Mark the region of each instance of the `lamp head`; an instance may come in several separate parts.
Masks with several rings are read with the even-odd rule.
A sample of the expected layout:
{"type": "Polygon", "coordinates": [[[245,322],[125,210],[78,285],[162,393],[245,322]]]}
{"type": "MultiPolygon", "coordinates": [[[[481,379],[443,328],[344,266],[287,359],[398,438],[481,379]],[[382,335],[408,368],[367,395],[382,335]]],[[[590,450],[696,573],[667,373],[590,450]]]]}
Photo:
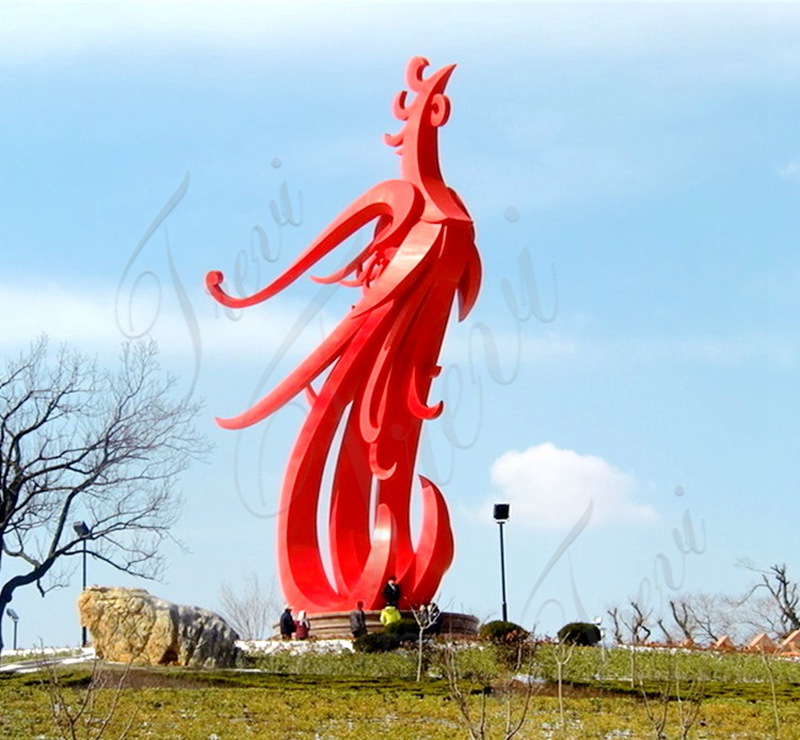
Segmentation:
{"type": "Polygon", "coordinates": [[[508,521],[510,514],[510,504],[506,503],[499,504],[494,504],[494,518],[498,523],[508,521]]]}

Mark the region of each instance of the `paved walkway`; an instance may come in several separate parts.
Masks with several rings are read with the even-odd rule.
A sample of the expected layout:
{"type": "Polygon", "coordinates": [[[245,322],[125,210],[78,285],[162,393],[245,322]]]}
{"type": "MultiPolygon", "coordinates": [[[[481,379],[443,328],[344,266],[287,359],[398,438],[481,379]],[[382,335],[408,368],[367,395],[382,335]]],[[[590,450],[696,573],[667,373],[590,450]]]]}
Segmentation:
{"type": "MultiPolygon", "coordinates": [[[[19,650],[3,650],[0,655],[3,659],[0,669],[0,673],[32,673],[54,665],[72,665],[91,662],[96,658],[93,647],[86,648],[54,648],[19,650]]],[[[308,653],[326,653],[353,652],[352,640],[348,639],[295,640],[287,641],[274,639],[254,641],[240,641],[236,644],[246,653],[267,655],[279,653],[301,654],[308,653]]]]}
{"type": "Polygon", "coordinates": [[[3,662],[0,666],[0,673],[32,673],[54,665],[70,665],[91,662],[95,657],[94,648],[46,648],[31,650],[3,650],[1,655],[3,662]]]}

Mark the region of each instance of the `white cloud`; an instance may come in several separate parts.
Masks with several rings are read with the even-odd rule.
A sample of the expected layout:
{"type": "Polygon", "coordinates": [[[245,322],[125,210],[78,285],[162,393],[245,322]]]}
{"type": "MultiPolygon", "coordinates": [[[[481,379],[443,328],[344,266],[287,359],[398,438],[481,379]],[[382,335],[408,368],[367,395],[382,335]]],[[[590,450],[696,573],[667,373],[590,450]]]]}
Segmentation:
{"type": "MultiPolygon", "coordinates": [[[[504,377],[525,368],[557,364],[605,366],[662,365],[666,363],[725,368],[735,366],[762,365],[784,369],[795,369],[800,363],[800,342],[793,333],[777,329],[759,332],[748,331],[726,336],[699,336],[649,337],[619,335],[601,338],[587,336],[586,327],[580,326],[576,332],[541,329],[538,322],[523,324],[520,337],[505,326],[480,332],[470,327],[453,326],[447,336],[443,358],[446,363],[466,365],[472,369],[498,367],[504,377]]],[[[771,299],[793,306],[797,295],[796,278],[789,275],[785,288],[775,288],[771,299]]]]}
{"type": "Polygon", "coordinates": [[[657,515],[652,507],[636,503],[633,498],[637,488],[636,479],[631,475],[621,471],[600,457],[557,448],[554,444],[547,442],[520,452],[508,451],[494,462],[491,469],[492,481],[499,493],[493,498],[511,503],[511,513],[516,523],[538,530],[569,530],[592,504],[592,515],[590,526],[625,522],[646,523],[656,520],[657,515]]]}
{"type": "Polygon", "coordinates": [[[0,315],[7,317],[0,325],[0,352],[7,354],[24,349],[41,334],[46,334],[56,344],[66,342],[83,351],[114,357],[124,339],[150,336],[158,340],[162,353],[168,356],[192,357],[198,338],[203,357],[233,363],[240,361],[262,361],[280,348],[293,333],[297,335],[286,353],[288,359],[297,359],[310,351],[333,326],[334,319],[321,309],[304,325],[295,326],[304,306],[277,300],[268,308],[260,307],[238,312],[239,320],[231,320],[204,294],[192,295],[194,302],[184,313],[177,299],[168,295],[165,288],[159,297],[154,291],[139,293],[132,305],[132,317],[127,316],[126,296],[108,287],[63,285],[43,281],[38,285],[0,283],[0,315]],[[126,333],[120,328],[130,320],[126,333]]]}
{"type": "Polygon", "coordinates": [[[381,43],[368,31],[378,22],[384,27],[391,27],[408,13],[401,13],[389,3],[376,3],[376,7],[346,13],[338,3],[315,3],[311,9],[301,2],[294,3],[271,0],[236,2],[196,2],[192,0],[132,0],[124,3],[99,0],[92,2],[39,2],[8,2],[0,6],[0,61],[14,63],[78,57],[90,53],[145,46],[169,51],[191,48],[238,54],[280,49],[286,51],[312,47],[338,48],[340,37],[346,35],[358,38],[362,46],[368,42],[381,43]]]}
{"type": "Polygon", "coordinates": [[[777,172],[780,179],[791,182],[800,182],[800,161],[792,161],[778,167],[777,172]]]}
{"type": "Polygon", "coordinates": [[[736,366],[754,366],[763,365],[784,369],[794,369],[800,360],[800,345],[794,335],[777,332],[744,332],[726,337],[678,337],[649,339],[623,338],[600,342],[578,343],[575,358],[583,361],[601,364],[623,364],[628,367],[635,363],[648,366],[668,364],[680,364],[726,368],[736,366]]]}
{"type": "Polygon", "coordinates": [[[611,202],[628,198],[632,195],[640,196],[670,180],[683,165],[680,154],[676,152],[671,157],[651,153],[647,162],[624,151],[589,147],[571,147],[563,145],[557,136],[544,139],[522,134],[517,137],[510,136],[508,150],[516,159],[523,158],[532,164],[522,170],[511,163],[505,168],[498,166],[496,154],[493,162],[480,163],[481,152],[472,155],[462,174],[457,164],[447,168],[453,181],[470,183],[471,190],[466,202],[479,204],[485,213],[496,212],[509,203],[524,210],[570,206],[601,200],[611,202]],[[470,182],[467,167],[512,173],[501,184],[484,181],[470,182]]]}
{"type": "Polygon", "coordinates": [[[108,310],[109,302],[96,293],[42,282],[37,285],[4,284],[0,286],[0,315],[6,317],[0,326],[0,349],[4,350],[24,348],[42,334],[47,334],[55,343],[67,342],[97,349],[113,339],[115,349],[119,347],[121,337],[108,310]]]}
{"type": "MultiPolygon", "coordinates": [[[[267,49],[306,54],[309,48],[330,50],[341,56],[349,46],[358,54],[406,50],[408,38],[413,37],[418,48],[440,47],[456,38],[464,54],[485,49],[487,44],[502,44],[502,48],[523,46],[534,54],[580,55],[601,53],[608,58],[627,58],[688,51],[693,63],[700,54],[705,61],[716,52],[725,58],[724,73],[735,77],[782,73],[796,77],[798,52],[795,35],[800,19],[800,11],[793,3],[770,4],[768,13],[756,3],[625,3],[611,7],[601,2],[549,3],[507,3],[499,13],[480,3],[432,3],[415,5],[412,14],[400,3],[375,0],[353,4],[288,2],[273,0],[222,3],[187,0],[132,0],[128,2],[39,2],[4,2],[0,7],[0,62],[12,63],[77,56],[89,52],[144,44],[173,50],[180,47],[209,48],[224,53],[258,52],[267,49]]],[[[701,75],[710,65],[689,65],[701,75]]]]}
{"type": "Polygon", "coordinates": [[[479,329],[475,324],[465,327],[457,324],[453,317],[443,346],[442,361],[448,365],[460,365],[473,372],[486,369],[499,376],[508,377],[518,372],[521,367],[539,366],[543,363],[570,362],[578,358],[580,349],[575,342],[550,331],[542,332],[540,336],[532,332],[528,335],[523,333],[516,334],[506,329],[494,330],[484,323],[479,329]]]}

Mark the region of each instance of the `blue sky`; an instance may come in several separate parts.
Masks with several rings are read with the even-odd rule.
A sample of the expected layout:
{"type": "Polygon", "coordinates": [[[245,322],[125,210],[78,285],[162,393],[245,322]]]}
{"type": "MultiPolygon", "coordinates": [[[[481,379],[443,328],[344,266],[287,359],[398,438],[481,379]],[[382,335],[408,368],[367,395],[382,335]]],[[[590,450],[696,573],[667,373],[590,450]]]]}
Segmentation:
{"type": "MultiPolygon", "coordinates": [[[[235,587],[254,571],[268,584],[274,577],[274,509],[283,465],[302,413],[298,403],[268,425],[239,434],[215,429],[211,417],[237,414],[297,363],[340,318],[351,296],[301,280],[284,294],[231,320],[212,305],[201,283],[208,269],[238,270],[247,291],[263,285],[352,200],[377,182],[397,176],[397,159],[381,137],[400,128],[389,109],[411,55],[425,55],[434,67],[459,64],[448,87],[453,114],[439,135],[443,174],[473,213],[485,273],[479,305],[463,324],[451,324],[443,358],[447,370],[432,391],[447,402],[445,418],[428,423],[421,470],[439,483],[450,503],[457,540],[457,559],[443,582],[440,604],[490,619],[500,612],[498,545],[491,503],[512,502],[506,533],[510,618],[552,633],[566,620],[597,615],[635,596],[657,611],[678,591],[742,592],[752,577],[736,561],[783,562],[800,578],[796,549],[798,442],[800,155],[800,7],[792,4],[311,4],[4,3],[0,11],[0,309],[0,354],[12,357],[42,331],[112,362],[126,334],[158,338],[165,365],[207,401],[203,423],[216,446],[213,457],[184,476],[185,509],[176,532],[189,551],[172,550],[164,583],[129,582],[97,563],[89,563],[90,582],[144,586],[163,598],[217,609],[223,581],[235,587]]],[[[77,570],[69,587],[42,599],[31,589],[15,598],[22,644],[77,641],[77,570]]]]}

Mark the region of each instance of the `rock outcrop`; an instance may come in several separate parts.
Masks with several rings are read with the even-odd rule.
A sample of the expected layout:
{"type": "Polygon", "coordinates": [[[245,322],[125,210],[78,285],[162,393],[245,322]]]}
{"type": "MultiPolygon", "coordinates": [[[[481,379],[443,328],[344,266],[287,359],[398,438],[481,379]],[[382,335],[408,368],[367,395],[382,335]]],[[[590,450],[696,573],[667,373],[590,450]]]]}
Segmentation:
{"type": "Polygon", "coordinates": [[[130,589],[115,587],[93,586],[83,591],[78,601],[81,624],[90,630],[97,657],[102,659],[128,663],[159,665],[179,665],[197,667],[228,667],[234,664],[237,652],[236,643],[238,635],[218,614],[197,607],[176,605],[153,596],[143,589],[130,589]]]}

